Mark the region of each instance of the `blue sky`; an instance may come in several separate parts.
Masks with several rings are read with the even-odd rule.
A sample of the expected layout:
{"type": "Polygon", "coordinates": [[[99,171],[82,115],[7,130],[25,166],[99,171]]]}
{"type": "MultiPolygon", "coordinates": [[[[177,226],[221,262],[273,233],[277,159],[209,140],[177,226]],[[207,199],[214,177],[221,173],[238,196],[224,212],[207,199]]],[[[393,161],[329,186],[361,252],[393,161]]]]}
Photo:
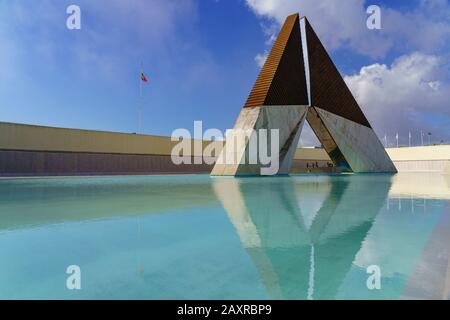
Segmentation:
{"type": "MultiPolygon", "coordinates": [[[[450,82],[449,78],[450,45],[450,5],[447,0],[379,1],[344,0],[72,0],[1,0],[0,8],[0,121],[135,133],[138,125],[139,75],[141,60],[150,83],[144,86],[144,133],[169,136],[175,128],[192,128],[194,120],[202,120],[205,128],[218,128],[223,130],[232,126],[255,80],[260,68],[255,58],[264,56],[286,15],[296,12],[307,15],[380,137],[387,134],[392,140],[398,130],[404,143],[411,129],[414,140],[419,141],[419,131],[432,132],[435,139],[450,142],[450,82]],[[382,10],[382,30],[369,30],[365,27],[366,9],[369,4],[378,4],[382,10]],[[82,30],[67,30],[66,25],[66,7],[72,3],[81,7],[82,30]]],[[[313,143],[311,132],[306,131],[303,141],[313,143]]]]}

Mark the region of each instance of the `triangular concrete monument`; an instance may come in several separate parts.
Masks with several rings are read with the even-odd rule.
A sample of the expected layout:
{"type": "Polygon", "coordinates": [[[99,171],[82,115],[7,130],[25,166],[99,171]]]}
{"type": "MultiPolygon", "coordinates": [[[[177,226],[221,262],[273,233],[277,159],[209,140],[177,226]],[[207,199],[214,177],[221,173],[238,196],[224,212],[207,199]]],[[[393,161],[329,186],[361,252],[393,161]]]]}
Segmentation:
{"type": "Polygon", "coordinates": [[[303,125],[306,119],[329,155],[332,161],[344,171],[361,172],[397,172],[393,164],[337,69],[306,18],[300,18],[297,13],[287,18],[260,73],[245,105],[238,118],[233,130],[227,138],[227,142],[218,159],[211,175],[230,176],[289,174],[303,125]],[[261,129],[271,130],[278,129],[278,137],[263,139],[258,134],[249,136],[249,132],[261,132],[261,129]],[[265,146],[270,155],[278,154],[274,173],[274,165],[262,160],[261,150],[265,146]]]}

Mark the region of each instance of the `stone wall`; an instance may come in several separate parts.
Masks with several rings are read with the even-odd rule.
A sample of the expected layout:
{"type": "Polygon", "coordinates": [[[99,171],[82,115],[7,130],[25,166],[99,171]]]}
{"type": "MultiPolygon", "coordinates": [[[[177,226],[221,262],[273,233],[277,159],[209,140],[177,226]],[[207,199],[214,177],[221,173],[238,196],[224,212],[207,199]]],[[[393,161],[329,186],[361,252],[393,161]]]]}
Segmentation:
{"type": "MultiPolygon", "coordinates": [[[[213,165],[198,164],[175,166],[170,159],[170,152],[174,144],[169,137],[162,137],[120,133],[45,127],[6,123],[0,123],[0,176],[50,176],[73,175],[122,175],[155,174],[175,174],[210,173],[213,165]]],[[[445,145],[407,148],[388,148],[387,152],[400,172],[442,172],[450,174],[450,145],[445,145]]],[[[324,149],[310,148],[301,148],[296,151],[291,172],[334,172],[335,168],[330,168],[331,161],[324,149]]],[[[192,150],[191,160],[199,156],[192,150]]],[[[204,146],[211,142],[203,142],[204,146]]]]}

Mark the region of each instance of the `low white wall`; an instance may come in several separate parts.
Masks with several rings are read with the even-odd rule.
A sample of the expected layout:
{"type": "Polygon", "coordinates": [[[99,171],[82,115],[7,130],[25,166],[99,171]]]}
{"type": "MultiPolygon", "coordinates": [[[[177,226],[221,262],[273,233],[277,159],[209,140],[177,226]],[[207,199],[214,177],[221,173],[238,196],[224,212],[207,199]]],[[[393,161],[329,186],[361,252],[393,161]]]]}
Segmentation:
{"type": "MultiPolygon", "coordinates": [[[[41,151],[64,152],[83,152],[125,154],[162,155],[170,155],[173,145],[177,142],[171,142],[170,137],[164,137],[108,132],[47,127],[0,122],[0,150],[41,151]]],[[[389,148],[385,149],[399,172],[442,172],[450,174],[450,145],[438,145],[436,146],[389,148]]],[[[296,150],[294,159],[300,161],[331,161],[324,149],[312,148],[300,148],[296,150]]],[[[210,142],[206,141],[202,144],[205,148],[210,142]]],[[[191,154],[196,154],[194,149],[191,154]]]]}
{"type": "Polygon", "coordinates": [[[450,160],[450,145],[438,145],[434,146],[412,147],[389,148],[385,149],[393,161],[423,161],[430,160],[434,161],[439,160],[450,160]]]}
{"type": "Polygon", "coordinates": [[[439,172],[450,173],[450,145],[438,145],[436,146],[410,147],[392,148],[387,148],[386,150],[399,172],[439,172]]]}

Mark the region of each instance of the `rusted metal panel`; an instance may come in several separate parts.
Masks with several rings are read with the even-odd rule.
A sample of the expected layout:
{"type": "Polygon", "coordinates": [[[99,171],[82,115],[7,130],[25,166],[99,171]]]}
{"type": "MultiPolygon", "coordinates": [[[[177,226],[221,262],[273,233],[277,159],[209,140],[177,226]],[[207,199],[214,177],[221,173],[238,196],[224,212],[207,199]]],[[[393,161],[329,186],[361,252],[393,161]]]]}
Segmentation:
{"type": "Polygon", "coordinates": [[[299,17],[297,13],[287,18],[261,71],[244,107],[259,107],[265,105],[308,105],[308,101],[306,87],[306,82],[300,32],[299,17]]]}
{"type": "Polygon", "coordinates": [[[309,62],[312,106],[315,106],[358,123],[367,127],[371,127],[368,121],[336,67],[306,17],[303,17],[306,21],[306,32],[309,62]]]}

